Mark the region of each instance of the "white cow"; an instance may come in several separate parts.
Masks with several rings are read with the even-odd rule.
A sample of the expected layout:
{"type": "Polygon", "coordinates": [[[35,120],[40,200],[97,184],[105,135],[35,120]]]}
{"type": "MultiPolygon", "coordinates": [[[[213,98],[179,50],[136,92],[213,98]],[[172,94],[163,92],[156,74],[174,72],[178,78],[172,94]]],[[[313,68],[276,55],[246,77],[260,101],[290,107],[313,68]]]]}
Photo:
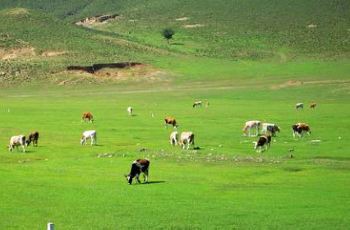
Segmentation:
{"type": "Polygon", "coordinates": [[[182,132],[180,136],[180,140],[179,143],[182,148],[184,149],[186,149],[184,148],[189,149],[190,144],[191,145],[194,145],[194,136],[193,132],[188,131],[186,132],[182,132]],[[187,146],[187,148],[186,148],[186,144],[187,146]]]}
{"type": "Polygon", "coordinates": [[[197,107],[201,107],[202,105],[202,101],[195,101],[193,104],[193,108],[197,107]]]}
{"type": "Polygon", "coordinates": [[[130,105],[127,109],[128,114],[131,116],[132,116],[133,110],[133,109],[130,105]]]}
{"type": "Polygon", "coordinates": [[[253,120],[251,121],[247,121],[244,126],[243,130],[244,136],[247,136],[247,134],[250,138],[251,134],[251,129],[255,129],[256,131],[254,136],[258,136],[259,132],[259,129],[261,125],[261,122],[257,120],[253,120]]]}
{"type": "Polygon", "coordinates": [[[298,109],[303,109],[304,108],[304,104],[302,103],[297,103],[295,106],[295,107],[298,111],[298,109]]]}
{"type": "Polygon", "coordinates": [[[178,132],[177,131],[173,131],[170,135],[170,139],[169,137],[170,141],[170,144],[173,145],[177,145],[178,143],[178,132]]]}
{"type": "Polygon", "coordinates": [[[14,148],[15,146],[18,150],[18,146],[21,146],[23,151],[24,152],[25,152],[26,138],[24,135],[19,135],[17,136],[13,136],[10,138],[9,151],[12,151],[14,148]]]}
{"type": "Polygon", "coordinates": [[[89,131],[84,131],[82,135],[80,143],[82,144],[80,145],[86,144],[87,139],[90,139],[91,141],[91,145],[96,145],[97,138],[97,134],[95,130],[87,130],[89,131]]]}

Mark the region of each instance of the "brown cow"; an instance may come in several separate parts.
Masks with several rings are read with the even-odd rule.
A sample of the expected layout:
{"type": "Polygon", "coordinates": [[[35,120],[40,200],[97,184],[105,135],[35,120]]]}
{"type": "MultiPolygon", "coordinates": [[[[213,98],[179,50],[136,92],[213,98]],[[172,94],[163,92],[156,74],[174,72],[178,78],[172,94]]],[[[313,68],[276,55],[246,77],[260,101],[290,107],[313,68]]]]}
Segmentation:
{"type": "Polygon", "coordinates": [[[93,116],[91,112],[84,112],[82,116],[82,121],[89,122],[93,123],[92,122],[94,121],[93,116]]]}
{"type": "Polygon", "coordinates": [[[296,123],[298,124],[292,125],[293,135],[293,137],[296,137],[297,134],[299,137],[303,137],[304,133],[307,133],[309,136],[311,133],[310,126],[308,124],[304,123],[296,123]]]}
{"type": "Polygon", "coordinates": [[[165,117],[164,121],[165,119],[165,125],[167,128],[167,125],[171,125],[175,128],[179,127],[178,126],[175,118],[173,117],[167,116],[169,117],[165,117]]]}
{"type": "Polygon", "coordinates": [[[312,109],[315,109],[317,105],[316,103],[311,103],[309,107],[312,109]]]}

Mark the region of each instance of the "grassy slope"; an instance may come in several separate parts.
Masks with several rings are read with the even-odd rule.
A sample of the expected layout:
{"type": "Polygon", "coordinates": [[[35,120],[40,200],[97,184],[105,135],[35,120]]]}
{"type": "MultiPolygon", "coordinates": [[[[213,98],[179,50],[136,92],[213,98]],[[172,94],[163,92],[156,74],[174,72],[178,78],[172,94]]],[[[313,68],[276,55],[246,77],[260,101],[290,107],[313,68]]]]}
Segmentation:
{"type": "Polygon", "coordinates": [[[134,32],[136,37],[154,45],[159,44],[159,31],[166,26],[176,27],[180,38],[180,43],[187,42],[191,44],[200,43],[190,50],[200,54],[201,50],[206,55],[239,58],[246,56],[250,58],[259,58],[284,49],[292,49],[291,52],[307,54],[325,54],[330,53],[334,55],[349,51],[349,34],[350,6],[348,1],[324,0],[320,1],[314,0],[306,2],[301,0],[293,1],[287,1],[267,0],[263,1],[251,0],[247,1],[237,0],[233,1],[221,0],[213,2],[208,0],[200,1],[177,0],[170,3],[162,1],[113,1],[109,0],[101,1],[87,1],[81,0],[62,4],[62,1],[6,1],[2,3],[2,8],[17,6],[40,9],[71,21],[77,20],[89,16],[106,13],[119,13],[125,17],[117,23],[111,30],[127,32],[134,32]],[[191,30],[182,28],[182,24],[204,24],[205,27],[191,30]],[[175,18],[188,17],[189,21],[176,22],[175,18]],[[308,28],[311,23],[318,26],[312,29],[308,28]],[[128,21],[136,18],[136,23],[128,21]]]}
{"type": "MultiPolygon", "coordinates": [[[[199,3],[191,1],[177,0],[166,6],[163,1],[142,2],[94,1],[78,1],[65,5],[55,1],[46,2],[16,1],[6,1],[1,4],[2,9],[0,16],[2,23],[0,27],[2,46],[6,48],[23,46],[23,43],[34,47],[39,54],[48,50],[63,50],[68,52],[63,57],[23,59],[0,63],[12,77],[17,70],[31,78],[56,78],[51,73],[62,72],[67,65],[132,60],[148,63],[177,74],[177,82],[191,80],[234,80],[238,78],[255,78],[259,76],[270,78],[290,77],[302,79],[341,79],[348,78],[349,20],[348,5],[347,1],[310,1],[306,3],[298,2],[280,1],[268,4],[264,1],[237,1],[230,4],[223,0],[213,3],[209,1],[199,3]],[[70,23],[85,17],[109,12],[122,14],[122,18],[114,22],[88,30],[78,28],[70,23]],[[177,33],[172,46],[167,45],[160,35],[160,30],[166,26],[174,27],[177,33]],[[36,9],[25,14],[16,14],[16,9],[12,10],[7,7],[26,7],[36,9]],[[205,27],[185,30],[181,25],[203,23],[205,27]],[[184,16],[189,17],[188,21],[175,21],[175,19],[184,16]],[[63,18],[64,21],[43,14],[43,12],[63,18]],[[306,28],[310,24],[316,24],[317,28],[306,28]],[[178,8],[183,10],[180,16],[178,8]],[[132,23],[130,19],[137,19],[132,23]]],[[[68,78],[72,77],[65,75],[59,77],[68,78]]]]}

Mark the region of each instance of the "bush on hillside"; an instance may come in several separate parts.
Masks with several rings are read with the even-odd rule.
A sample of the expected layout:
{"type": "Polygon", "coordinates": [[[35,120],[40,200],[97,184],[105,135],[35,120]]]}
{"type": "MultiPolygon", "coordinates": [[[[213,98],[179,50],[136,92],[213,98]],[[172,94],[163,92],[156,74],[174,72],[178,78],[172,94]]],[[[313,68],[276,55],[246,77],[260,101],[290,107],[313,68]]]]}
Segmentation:
{"type": "Polygon", "coordinates": [[[167,40],[168,44],[171,38],[172,39],[174,34],[175,34],[174,30],[170,28],[167,28],[163,30],[162,33],[163,37],[167,40]]]}

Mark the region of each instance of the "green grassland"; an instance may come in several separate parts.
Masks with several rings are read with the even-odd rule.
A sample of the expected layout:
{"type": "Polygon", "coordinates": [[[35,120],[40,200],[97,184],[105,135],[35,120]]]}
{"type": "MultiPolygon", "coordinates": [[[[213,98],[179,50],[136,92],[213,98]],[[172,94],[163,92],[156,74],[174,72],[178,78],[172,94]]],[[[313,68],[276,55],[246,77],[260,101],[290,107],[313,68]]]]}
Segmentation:
{"type": "Polygon", "coordinates": [[[346,0],[316,1],[277,1],[239,0],[197,1],[181,0],[169,1],[154,0],[50,1],[2,0],[0,6],[0,162],[0,229],[42,229],[50,220],[56,224],[57,229],[347,229],[350,224],[349,142],[350,92],[349,42],[350,38],[350,4],[346,0]],[[242,132],[243,122],[254,119],[277,123],[282,131],[274,138],[268,151],[257,153],[253,148],[256,137],[243,137],[242,132]],[[85,65],[126,61],[142,62],[146,65],[140,69],[104,70],[109,75],[66,72],[68,65],[85,65]],[[173,127],[164,128],[163,118],[168,115],[175,116],[179,124],[178,131],[194,131],[196,149],[185,150],[170,145],[168,139],[173,127]],[[128,185],[124,176],[130,169],[130,163],[138,158],[150,158],[150,183],[128,185]],[[25,154],[19,151],[9,152],[6,147],[11,135],[26,134],[35,130],[40,132],[39,147],[28,147],[25,154]],[[86,17],[116,13],[120,15],[116,20],[86,28],[73,24],[86,17]],[[292,137],[291,125],[297,122],[305,122],[311,125],[312,134],[301,139],[292,137]],[[97,129],[97,146],[79,145],[81,133],[90,129],[97,129]],[[169,45],[161,36],[161,30],[170,26],[176,32],[169,45]],[[81,122],[80,116],[85,111],[91,111],[95,118],[94,124],[81,122]],[[210,107],[192,108],[193,100],[207,100],[210,107]],[[305,109],[297,112],[293,106],[298,102],[305,102],[305,109]],[[136,116],[129,117],[125,108],[131,105],[136,116]],[[317,102],[316,110],[307,108],[310,102],[317,102]],[[45,56],[49,52],[61,54],[45,56]]]}
{"type": "Polygon", "coordinates": [[[39,228],[49,221],[54,221],[58,227],[66,229],[108,229],[137,227],[166,229],[173,228],[201,229],[226,228],[282,228],[293,229],[328,228],[343,229],[349,225],[349,180],[349,133],[347,127],[350,112],[348,102],[343,99],[347,95],[338,90],[336,94],[327,86],[315,85],[289,89],[267,90],[262,87],[238,89],[175,89],[164,92],[139,92],[105,87],[75,90],[9,91],[1,98],[1,143],[6,144],[9,136],[37,129],[42,135],[37,148],[29,147],[27,153],[15,152],[9,153],[4,147],[0,155],[1,169],[1,198],[2,204],[1,229],[26,229],[39,228]],[[258,154],[253,149],[254,138],[242,137],[241,128],[246,119],[256,119],[278,123],[282,129],[268,151],[258,154]],[[163,117],[170,114],[176,116],[180,125],[179,130],[192,130],[196,135],[196,145],[201,149],[185,151],[169,145],[168,137],[173,128],[164,128],[163,117]],[[130,163],[139,156],[151,159],[150,184],[128,186],[123,176],[129,169],[130,163]],[[320,106],[315,110],[295,111],[293,106],[295,101],[292,95],[298,95],[306,101],[314,99],[310,94],[317,95],[317,91],[323,91],[327,96],[316,98],[320,106]],[[289,125],[299,121],[309,122],[313,134],[302,139],[293,139],[289,125]],[[79,146],[79,138],[82,130],[96,129],[98,133],[98,146],[79,146]],[[94,124],[80,123],[81,111],[92,110],[96,119],[94,124]],[[191,105],[194,98],[207,98],[211,105],[207,108],[193,109],[191,105]],[[135,107],[135,116],[129,117],[126,111],[128,104],[135,107]],[[98,154],[110,153],[114,157],[98,158],[98,154]],[[322,140],[314,145],[311,140],[322,140]]]}

